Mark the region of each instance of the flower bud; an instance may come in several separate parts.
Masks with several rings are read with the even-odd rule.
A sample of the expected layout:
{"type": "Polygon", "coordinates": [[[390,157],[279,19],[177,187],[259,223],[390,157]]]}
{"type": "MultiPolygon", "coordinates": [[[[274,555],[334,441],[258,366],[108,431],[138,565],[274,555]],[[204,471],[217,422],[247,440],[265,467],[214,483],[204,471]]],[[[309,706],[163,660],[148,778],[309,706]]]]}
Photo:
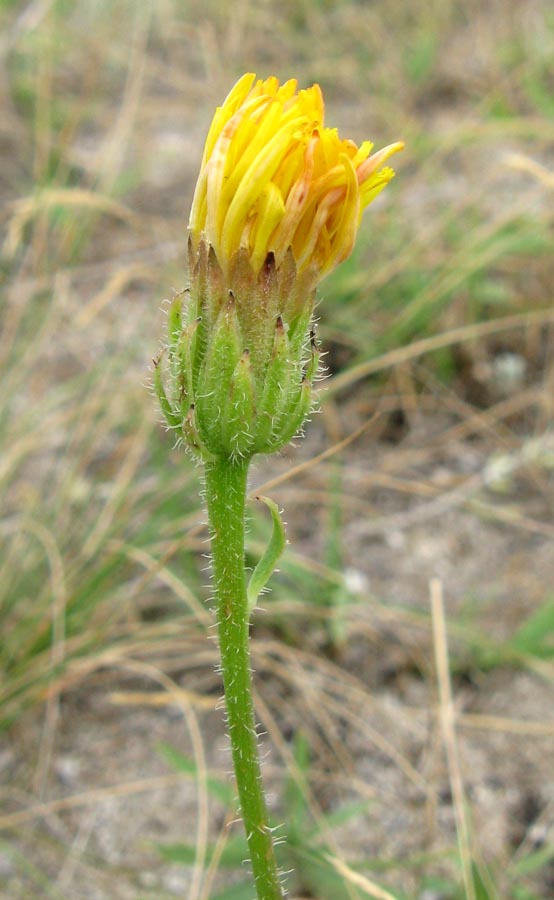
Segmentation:
{"type": "Polygon", "coordinates": [[[204,458],[234,458],[278,450],[300,430],[312,404],[312,386],[320,354],[310,338],[316,287],[320,279],[351,253],[363,210],[393,177],[393,171],[382,164],[404,145],[395,143],[372,155],[370,141],[358,147],[352,141],[340,139],[336,130],[324,127],[323,98],[318,84],[300,92],[294,79],[282,85],[273,77],[255,83],[255,75],[241,77],[214,117],[208,134],[190,216],[187,290],[171,303],[168,320],[168,352],[155,368],[154,382],[168,426],[179,431],[189,449],[204,458]]]}

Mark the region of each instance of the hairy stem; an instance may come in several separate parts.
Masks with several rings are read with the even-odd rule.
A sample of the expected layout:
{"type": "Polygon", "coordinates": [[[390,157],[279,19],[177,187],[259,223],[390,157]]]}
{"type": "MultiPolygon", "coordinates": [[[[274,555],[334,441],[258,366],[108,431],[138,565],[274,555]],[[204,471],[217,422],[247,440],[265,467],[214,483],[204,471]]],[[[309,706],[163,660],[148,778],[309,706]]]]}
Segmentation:
{"type": "Polygon", "coordinates": [[[247,600],[244,555],[246,487],[249,461],[219,459],[206,464],[205,475],[207,507],[210,527],[220,649],[229,732],[240,806],[248,843],[258,900],[283,900],[261,779],[252,691],[249,645],[249,613],[247,600]]]}

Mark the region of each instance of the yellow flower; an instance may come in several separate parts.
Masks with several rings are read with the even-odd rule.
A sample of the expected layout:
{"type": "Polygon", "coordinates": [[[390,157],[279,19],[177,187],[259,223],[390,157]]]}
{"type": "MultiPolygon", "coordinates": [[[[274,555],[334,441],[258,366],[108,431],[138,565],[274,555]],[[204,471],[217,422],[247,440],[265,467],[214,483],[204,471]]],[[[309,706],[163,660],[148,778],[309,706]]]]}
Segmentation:
{"type": "Polygon", "coordinates": [[[202,239],[211,245],[224,272],[238,249],[246,248],[254,274],[258,273],[270,252],[279,266],[291,248],[298,272],[311,271],[316,281],[349,256],[353,248],[363,209],[376,197],[394,175],[393,169],[382,166],[390,156],[403,148],[403,142],[396,142],[371,155],[372,143],[368,141],[357,147],[353,141],[340,139],[337,130],[324,127],[324,104],[319,84],[297,92],[297,81],[292,79],[281,85],[276,77],[255,81],[255,74],[246,74],[239,80],[215,115],[207,137],[189,223],[193,247],[197,247],[202,239]]]}

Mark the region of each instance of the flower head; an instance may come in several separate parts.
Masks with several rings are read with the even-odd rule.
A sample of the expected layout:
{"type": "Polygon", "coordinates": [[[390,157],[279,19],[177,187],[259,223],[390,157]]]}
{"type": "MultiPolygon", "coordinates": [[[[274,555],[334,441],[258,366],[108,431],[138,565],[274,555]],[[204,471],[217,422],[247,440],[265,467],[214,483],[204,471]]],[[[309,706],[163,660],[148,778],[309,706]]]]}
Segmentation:
{"type": "Polygon", "coordinates": [[[255,454],[276,452],[300,430],[314,403],[313,384],[318,372],[319,350],[312,328],[317,281],[351,253],[363,210],[395,174],[383,163],[404,145],[399,141],[373,154],[370,141],[358,146],[325,126],[323,101],[319,85],[298,92],[295,79],[281,85],[275,77],[256,82],[254,74],[241,77],[213,118],[206,142],[190,218],[187,288],[170,304],[166,348],[155,364],[154,383],[165,419],[195,455],[205,460],[247,458],[255,454]]]}
{"type": "Polygon", "coordinates": [[[254,74],[246,74],[239,80],[215,115],[207,137],[189,223],[193,246],[198,245],[202,239],[212,246],[220,266],[225,273],[238,250],[246,250],[253,271],[256,276],[271,253],[278,268],[290,249],[298,272],[309,271],[316,281],[349,256],[353,248],[363,209],[377,196],[394,175],[393,169],[382,166],[389,157],[403,147],[402,142],[396,142],[371,155],[373,145],[368,141],[358,146],[352,141],[340,138],[336,129],[325,128],[323,99],[319,84],[298,92],[296,80],[292,79],[281,85],[276,77],[256,81],[254,74]]]}

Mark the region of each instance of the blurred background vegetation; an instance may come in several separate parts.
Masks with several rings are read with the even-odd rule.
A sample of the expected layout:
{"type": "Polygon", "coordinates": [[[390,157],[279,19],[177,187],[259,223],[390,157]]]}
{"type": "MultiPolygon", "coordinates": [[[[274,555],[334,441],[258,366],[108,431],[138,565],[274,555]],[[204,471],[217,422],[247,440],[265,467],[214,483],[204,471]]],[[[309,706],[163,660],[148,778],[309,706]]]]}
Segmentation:
{"type": "MultiPolygon", "coordinates": [[[[322,84],[329,123],[356,141],[407,141],[393,183],[366,215],[355,254],[322,285],[319,330],[331,376],[305,443],[257,466],[255,485],[278,479],[272,493],[286,509],[292,543],[254,630],[254,651],[276,819],[288,821],[283,864],[296,870],[292,896],[325,900],[378,898],[544,900],[554,888],[553,788],[545,766],[554,733],[551,704],[554,615],[553,437],[554,11],[547,0],[411,0],[407,2],[160,0],[4,0],[0,3],[1,317],[0,715],[4,776],[0,873],[9,897],[247,899],[239,830],[227,836],[225,812],[233,809],[221,757],[210,757],[210,744],[223,727],[211,711],[220,690],[210,629],[203,521],[196,470],[165,434],[148,389],[149,361],[158,351],[164,300],[182,288],[188,207],[212,110],[244,70],[322,84]],[[162,830],[145,825],[136,851],[109,853],[131,813],[122,800],[103,847],[93,822],[85,841],[79,811],[128,793],[144,775],[141,802],[156,808],[162,830]],[[447,598],[450,656],[463,736],[439,727],[448,699],[432,659],[447,651],[438,600],[430,614],[428,578],[440,578],[447,598]],[[142,757],[127,758],[130,721],[144,722],[144,757],[157,756],[161,770],[145,774],[142,757]],[[175,706],[183,712],[189,736],[159,754],[149,728],[163,741],[175,706]],[[155,778],[193,785],[187,822],[179,796],[173,810],[155,778]],[[63,779],[55,760],[95,758],[88,776],[63,779]],[[115,770],[94,735],[119,728],[111,752],[124,766],[115,770]],[[465,745],[466,733],[479,735],[478,748],[465,745]],[[477,782],[460,794],[465,772],[477,782]]],[[[262,513],[254,509],[249,552],[254,563],[270,528],[262,513]]]]}

